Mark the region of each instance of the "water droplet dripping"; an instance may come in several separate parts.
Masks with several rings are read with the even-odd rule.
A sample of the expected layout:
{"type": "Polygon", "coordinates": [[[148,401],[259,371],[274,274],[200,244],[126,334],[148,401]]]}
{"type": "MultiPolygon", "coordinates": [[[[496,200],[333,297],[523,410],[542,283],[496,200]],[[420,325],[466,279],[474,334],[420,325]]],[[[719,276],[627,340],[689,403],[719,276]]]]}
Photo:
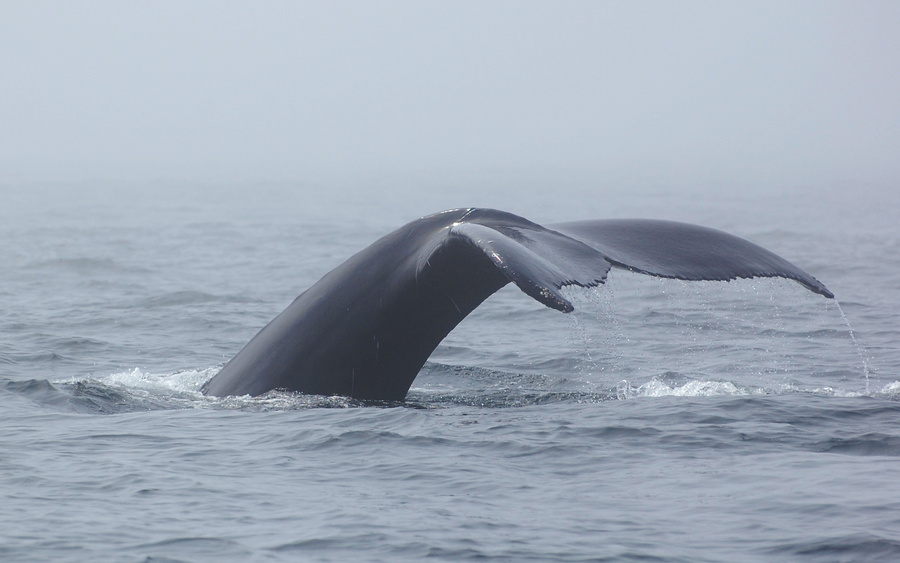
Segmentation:
{"type": "Polygon", "coordinates": [[[868,359],[867,355],[863,353],[863,349],[856,337],[855,333],[846,315],[837,299],[833,299],[840,313],[840,314],[846,325],[851,339],[855,347],[863,368],[865,379],[865,393],[868,395],[870,391],[870,370],[868,364],[868,359]]]}

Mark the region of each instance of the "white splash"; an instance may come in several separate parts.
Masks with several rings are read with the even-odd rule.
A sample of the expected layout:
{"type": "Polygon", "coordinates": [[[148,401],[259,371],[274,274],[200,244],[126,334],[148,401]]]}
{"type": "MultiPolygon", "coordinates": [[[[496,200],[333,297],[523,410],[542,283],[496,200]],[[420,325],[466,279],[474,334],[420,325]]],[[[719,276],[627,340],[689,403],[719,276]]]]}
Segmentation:
{"type": "Polygon", "coordinates": [[[95,379],[101,384],[122,390],[133,396],[154,400],[161,400],[185,408],[209,408],[267,410],[285,410],[320,407],[345,408],[359,405],[356,401],[345,397],[328,397],[280,391],[271,391],[258,397],[244,396],[213,397],[204,395],[200,390],[203,384],[220,370],[222,366],[213,366],[202,369],[189,369],[171,373],[151,373],[138,368],[127,371],[115,373],[95,379]]]}
{"type": "Polygon", "coordinates": [[[184,370],[173,373],[157,374],[144,371],[137,367],[130,371],[111,374],[107,376],[98,378],[99,382],[109,386],[124,388],[132,392],[144,392],[159,395],[177,395],[201,396],[200,387],[220,370],[219,365],[203,369],[192,369],[184,370]]]}
{"type": "Polygon", "coordinates": [[[876,393],[877,396],[881,396],[887,398],[900,398],[900,381],[895,381],[884,386],[881,391],[876,393]]]}
{"type": "Polygon", "coordinates": [[[868,354],[864,352],[849,321],[849,320],[839,302],[835,299],[834,301],[839,311],[841,316],[847,327],[851,340],[855,347],[858,356],[862,364],[865,380],[865,391],[867,395],[869,393],[870,377],[870,371],[868,363],[868,354]]]}
{"type": "Polygon", "coordinates": [[[745,396],[750,395],[759,395],[767,393],[764,389],[739,386],[727,381],[691,381],[681,385],[669,385],[658,379],[654,379],[637,387],[631,386],[627,381],[623,381],[617,386],[616,395],[620,400],[641,397],[664,397],[668,396],[685,397],[745,396]]]}

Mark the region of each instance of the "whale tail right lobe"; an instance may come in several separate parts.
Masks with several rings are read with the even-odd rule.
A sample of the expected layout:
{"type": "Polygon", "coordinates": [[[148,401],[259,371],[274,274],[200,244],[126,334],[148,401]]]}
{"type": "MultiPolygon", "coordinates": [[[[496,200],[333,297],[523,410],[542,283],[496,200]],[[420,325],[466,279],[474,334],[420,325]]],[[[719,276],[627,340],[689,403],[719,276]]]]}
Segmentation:
{"type": "Polygon", "coordinates": [[[693,280],[728,281],[740,278],[769,277],[781,277],[794,280],[814,292],[829,298],[835,297],[820,281],[790,262],[758,245],[736,236],[710,228],[672,221],[633,219],[614,219],[564,223],[551,226],[554,230],[586,243],[599,252],[615,267],[659,277],[693,280]]]}

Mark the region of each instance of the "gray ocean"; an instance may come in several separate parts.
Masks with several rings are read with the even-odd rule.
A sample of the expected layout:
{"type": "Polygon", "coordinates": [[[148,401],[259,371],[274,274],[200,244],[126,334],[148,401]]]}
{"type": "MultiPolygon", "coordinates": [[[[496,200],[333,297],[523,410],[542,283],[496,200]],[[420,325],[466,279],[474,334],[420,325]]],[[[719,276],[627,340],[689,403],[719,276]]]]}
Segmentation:
{"type": "Polygon", "coordinates": [[[900,552],[900,188],[856,185],[757,190],[715,187],[627,189],[585,179],[447,173],[446,177],[326,179],[292,183],[154,181],[8,182],[0,186],[0,555],[3,561],[446,561],[898,561],[900,552]],[[601,288],[566,290],[577,310],[567,315],[543,307],[513,287],[504,288],[464,321],[433,354],[402,405],[370,405],[342,398],[273,393],[260,397],[206,398],[198,389],[265,324],[318,278],[375,239],[417,217],[449,207],[494,206],[542,223],[608,217],[668,218],[723,229],[763,245],[812,273],[838,296],[829,301],[787,280],[683,283],[614,270],[601,288]]]}

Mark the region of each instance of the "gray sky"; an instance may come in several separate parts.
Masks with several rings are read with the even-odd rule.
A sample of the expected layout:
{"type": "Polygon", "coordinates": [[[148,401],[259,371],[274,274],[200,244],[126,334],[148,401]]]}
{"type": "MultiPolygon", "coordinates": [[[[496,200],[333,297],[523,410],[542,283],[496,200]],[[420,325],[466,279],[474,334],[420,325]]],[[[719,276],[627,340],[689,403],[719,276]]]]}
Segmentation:
{"type": "Polygon", "coordinates": [[[196,178],[299,179],[317,173],[394,173],[457,170],[563,170],[637,182],[753,182],[788,185],[839,182],[896,182],[900,177],[900,2],[233,2],[43,2],[31,0],[0,5],[0,178],[188,176],[196,178]]]}

